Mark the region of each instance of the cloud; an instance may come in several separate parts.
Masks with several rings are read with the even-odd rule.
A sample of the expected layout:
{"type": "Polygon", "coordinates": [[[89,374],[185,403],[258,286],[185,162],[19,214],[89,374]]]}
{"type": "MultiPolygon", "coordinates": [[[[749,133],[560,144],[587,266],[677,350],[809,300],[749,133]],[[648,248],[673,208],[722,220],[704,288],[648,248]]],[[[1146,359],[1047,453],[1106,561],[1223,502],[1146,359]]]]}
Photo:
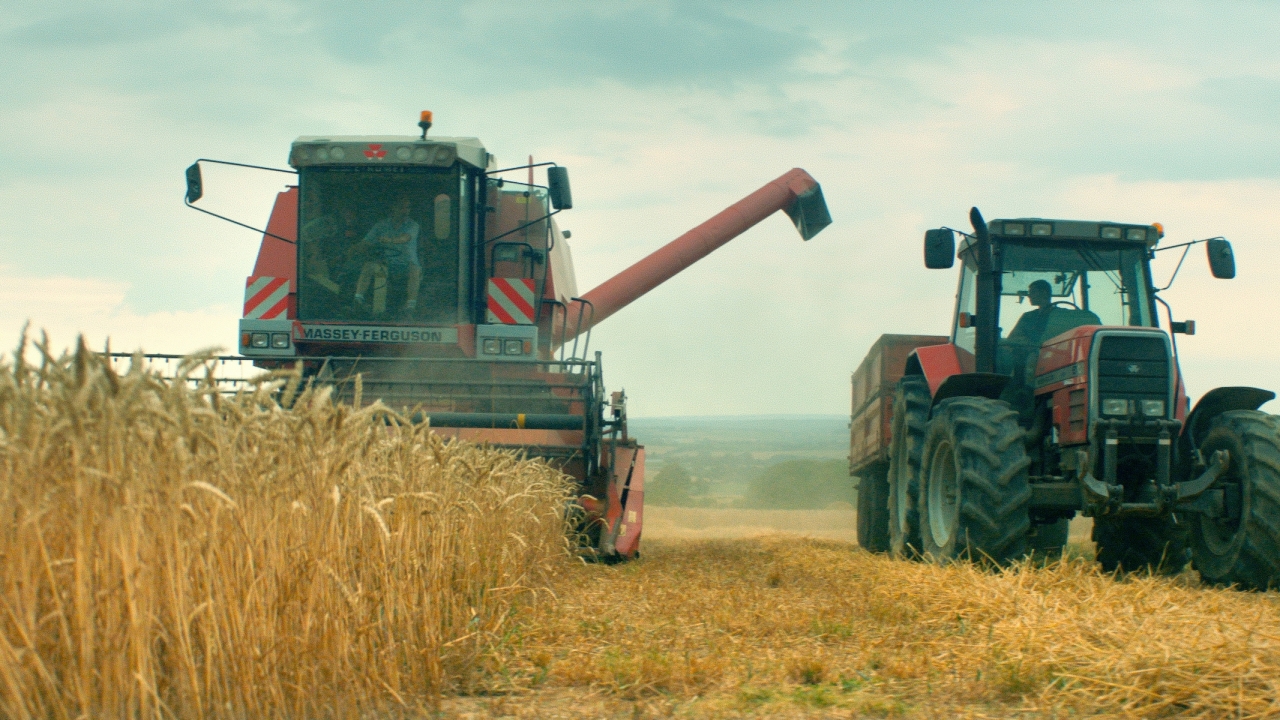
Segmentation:
{"type": "Polygon", "coordinates": [[[154,352],[181,354],[217,346],[234,349],[240,307],[228,304],[188,311],[136,313],[124,302],[128,287],[124,283],[99,279],[65,276],[35,277],[18,274],[10,266],[0,266],[0,337],[8,336],[15,344],[24,325],[29,325],[31,337],[38,337],[41,331],[48,332],[54,352],[72,346],[77,336],[83,335],[91,348],[103,348],[109,339],[113,350],[129,352],[139,349],[154,352]]]}
{"type": "MultiPolygon", "coordinates": [[[[1269,279],[1278,273],[1266,228],[1277,208],[1275,107],[1280,66],[1270,34],[1280,10],[1267,4],[1171,2],[1071,4],[1000,3],[696,2],[521,3],[383,1],[249,4],[217,0],[205,3],[9,3],[0,13],[0,40],[10,50],[0,89],[0,250],[11,333],[29,316],[69,343],[79,330],[164,352],[232,342],[242,285],[255,257],[258,237],[181,207],[182,169],[198,156],[280,166],[295,135],[413,133],[418,109],[436,110],[438,135],[478,135],[502,161],[556,159],[572,169],[576,208],[560,218],[573,231],[580,289],[586,290],[793,166],[805,167],[822,183],[836,223],[810,243],[801,243],[783,216],[770,219],[600,326],[592,343],[604,352],[610,386],[626,385],[638,414],[846,411],[848,374],[880,332],[945,332],[955,276],[922,269],[919,242],[926,226],[963,226],[970,204],[988,213],[1165,222],[1173,238],[1227,234],[1236,244],[1241,279],[1218,285],[1192,264],[1168,295],[1177,310],[1200,321],[1202,334],[1181,340],[1192,389],[1247,381],[1267,387],[1275,373],[1269,279]]],[[[204,206],[261,227],[283,178],[208,168],[204,206]]]]}

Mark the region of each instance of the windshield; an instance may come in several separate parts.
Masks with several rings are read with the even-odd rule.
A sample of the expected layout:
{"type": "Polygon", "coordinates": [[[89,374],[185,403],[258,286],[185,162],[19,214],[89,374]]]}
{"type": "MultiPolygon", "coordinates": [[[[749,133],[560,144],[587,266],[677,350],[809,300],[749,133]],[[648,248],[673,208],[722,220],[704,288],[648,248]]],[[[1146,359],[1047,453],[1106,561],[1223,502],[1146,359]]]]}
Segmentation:
{"type": "Polygon", "coordinates": [[[304,320],[347,320],[401,322],[451,323],[459,322],[465,254],[460,252],[467,223],[459,223],[463,184],[458,169],[391,167],[379,168],[307,168],[300,173],[298,317],[304,320]]]}
{"type": "MultiPolygon", "coordinates": [[[[1000,338],[1004,341],[1035,345],[1080,325],[1135,326],[1154,326],[1154,315],[1144,247],[1091,245],[1055,246],[1010,243],[1003,246],[1001,260],[1000,338]]],[[[958,312],[974,313],[976,309],[974,290],[976,271],[973,252],[963,254],[964,264],[958,296],[958,312]]],[[[953,334],[957,344],[972,352],[974,348],[975,328],[960,328],[957,321],[953,334]]]]}

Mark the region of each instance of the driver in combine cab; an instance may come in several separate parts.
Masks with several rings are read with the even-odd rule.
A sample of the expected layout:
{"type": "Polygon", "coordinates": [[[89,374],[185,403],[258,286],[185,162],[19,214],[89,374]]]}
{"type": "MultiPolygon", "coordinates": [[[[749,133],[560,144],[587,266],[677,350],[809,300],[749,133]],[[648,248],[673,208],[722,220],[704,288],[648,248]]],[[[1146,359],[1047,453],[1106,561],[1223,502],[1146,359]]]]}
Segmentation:
{"type": "Polygon", "coordinates": [[[422,271],[418,254],[418,244],[419,224],[409,217],[412,210],[412,199],[406,195],[398,197],[393,204],[390,216],[375,223],[361,242],[367,246],[372,246],[381,259],[371,260],[364,264],[356,285],[354,297],[356,304],[363,307],[365,303],[365,294],[372,282],[373,288],[372,309],[375,315],[385,313],[388,272],[407,273],[405,312],[412,313],[416,308],[422,271]]]}
{"type": "Polygon", "coordinates": [[[1019,319],[1015,326],[1008,336],[1008,341],[1016,343],[1038,346],[1041,342],[1041,337],[1047,326],[1049,317],[1054,310],[1052,302],[1052,287],[1048,281],[1039,279],[1032,282],[1028,288],[1028,295],[1030,302],[1036,309],[1025,312],[1019,319]]]}

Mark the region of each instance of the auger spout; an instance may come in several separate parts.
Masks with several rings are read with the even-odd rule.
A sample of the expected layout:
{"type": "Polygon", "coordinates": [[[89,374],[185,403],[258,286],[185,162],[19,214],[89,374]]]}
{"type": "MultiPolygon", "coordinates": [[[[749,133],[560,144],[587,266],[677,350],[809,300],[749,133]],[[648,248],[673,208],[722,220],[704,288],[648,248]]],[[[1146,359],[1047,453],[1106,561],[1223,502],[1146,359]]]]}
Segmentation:
{"type": "Polygon", "coordinates": [[[779,210],[786,211],[804,240],[809,240],[829,224],[831,220],[819,183],[803,169],[796,168],[791,170],[589,291],[583,298],[593,306],[579,327],[572,320],[565,337],[571,339],[578,333],[583,333],[749,229],[779,210]]]}

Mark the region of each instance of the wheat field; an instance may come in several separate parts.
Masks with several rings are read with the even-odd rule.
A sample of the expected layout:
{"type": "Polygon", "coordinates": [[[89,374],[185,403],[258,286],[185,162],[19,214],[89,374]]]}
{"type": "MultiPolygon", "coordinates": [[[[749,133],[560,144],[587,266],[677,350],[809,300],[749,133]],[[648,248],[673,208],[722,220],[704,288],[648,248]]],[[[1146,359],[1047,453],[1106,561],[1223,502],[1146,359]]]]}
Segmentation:
{"type": "Polygon", "coordinates": [[[1059,563],[1026,563],[995,572],[964,565],[936,567],[867,554],[842,538],[854,516],[846,509],[792,513],[652,509],[653,530],[640,560],[616,566],[585,565],[573,557],[562,511],[572,492],[566,478],[544,464],[486,448],[444,441],[376,403],[356,411],[289,374],[269,375],[235,398],[217,393],[200,356],[187,359],[176,382],[134,367],[122,374],[84,347],[54,358],[43,341],[0,364],[0,711],[5,718],[690,717],[1280,717],[1280,595],[1201,587],[1192,572],[1173,578],[1104,576],[1080,546],[1059,563]]]}
{"type": "Polygon", "coordinates": [[[500,643],[520,605],[548,591],[550,579],[570,562],[562,510],[571,490],[561,473],[503,452],[447,442],[376,404],[358,410],[333,404],[326,389],[303,387],[295,375],[268,376],[237,397],[222,397],[203,375],[202,357],[188,358],[174,383],[143,370],[140,357],[126,374],[84,347],[55,358],[44,341],[31,348],[24,339],[12,362],[0,363],[0,716],[8,718],[303,718],[419,714],[445,693],[468,692],[478,681],[479,660],[500,643]]]}

